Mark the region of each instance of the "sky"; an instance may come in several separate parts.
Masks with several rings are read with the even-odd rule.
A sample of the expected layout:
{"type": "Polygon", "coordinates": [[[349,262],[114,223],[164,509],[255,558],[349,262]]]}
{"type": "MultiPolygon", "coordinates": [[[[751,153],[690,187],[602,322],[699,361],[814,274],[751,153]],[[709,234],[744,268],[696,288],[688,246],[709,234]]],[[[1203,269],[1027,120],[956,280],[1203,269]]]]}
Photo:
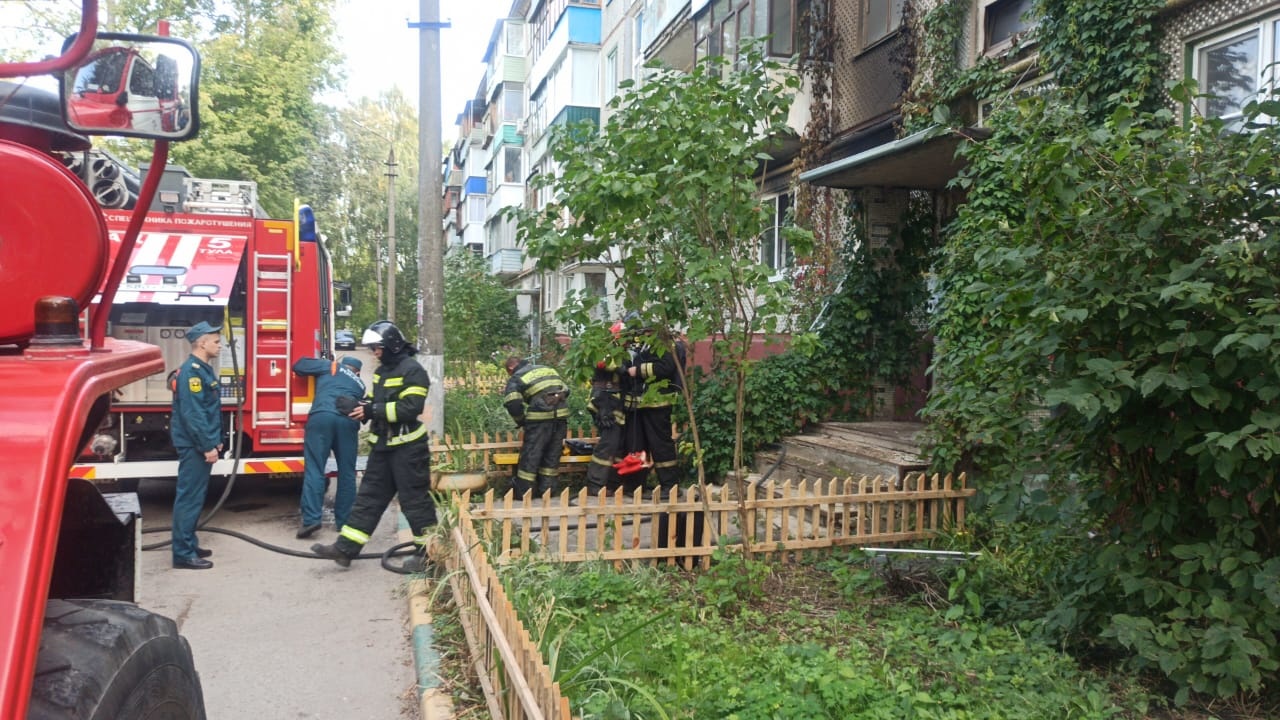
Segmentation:
{"type": "MultiPolygon", "coordinates": [[[[353,101],[363,96],[376,97],[379,92],[398,86],[416,104],[419,79],[419,30],[407,28],[407,22],[419,20],[420,0],[338,0],[336,23],[341,37],[338,47],[347,57],[347,96],[353,101]]],[[[483,57],[495,24],[511,7],[511,0],[438,0],[440,21],[451,23],[451,27],[440,30],[442,139],[446,144],[456,136],[456,120],[465,103],[474,96],[484,74],[483,57]]]]}

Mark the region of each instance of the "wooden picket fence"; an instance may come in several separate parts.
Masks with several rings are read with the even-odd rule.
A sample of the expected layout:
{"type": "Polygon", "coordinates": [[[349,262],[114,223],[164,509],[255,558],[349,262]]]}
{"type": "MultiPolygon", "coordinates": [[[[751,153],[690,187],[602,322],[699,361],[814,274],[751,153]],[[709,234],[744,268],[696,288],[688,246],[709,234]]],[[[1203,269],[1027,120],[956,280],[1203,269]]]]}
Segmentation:
{"type": "Polygon", "coordinates": [[[459,493],[452,497],[459,516],[443,559],[469,647],[493,716],[502,720],[572,720],[571,707],[503,588],[494,565],[528,553],[567,563],[594,560],[677,564],[707,568],[721,536],[729,537],[728,547],[743,548],[762,557],[791,561],[807,550],[845,546],[871,546],[926,539],[943,528],[963,529],[966,503],[977,491],[965,486],[966,476],[912,474],[899,483],[877,477],[822,481],[747,483],[740,502],[730,487],[709,487],[705,501],[693,487],[671,498],[646,498],[641,491],[590,496],[586,490],[517,498],[510,490],[500,498],[490,489],[478,505],[459,493]],[[739,518],[745,515],[753,533],[742,533],[739,518]]]}
{"type": "Polygon", "coordinates": [[[943,528],[963,528],[966,500],[977,492],[965,486],[966,476],[910,474],[899,484],[879,478],[747,483],[741,503],[731,486],[712,486],[705,501],[696,487],[686,488],[671,499],[647,500],[639,490],[629,495],[620,492],[593,498],[586,490],[517,498],[512,491],[499,498],[492,489],[470,511],[482,538],[493,548],[500,562],[519,555],[535,554],[564,563],[595,560],[656,562],[706,567],[723,537],[728,547],[741,548],[766,559],[795,560],[803,551],[844,546],[866,546],[927,539],[943,528]],[[743,517],[751,532],[742,531],[743,517]]]}
{"type": "Polygon", "coordinates": [[[446,549],[443,559],[470,653],[486,696],[491,717],[501,720],[572,720],[570,702],[561,694],[559,686],[508,597],[477,533],[466,502],[457,502],[459,520],[451,532],[452,547],[446,549]]]}

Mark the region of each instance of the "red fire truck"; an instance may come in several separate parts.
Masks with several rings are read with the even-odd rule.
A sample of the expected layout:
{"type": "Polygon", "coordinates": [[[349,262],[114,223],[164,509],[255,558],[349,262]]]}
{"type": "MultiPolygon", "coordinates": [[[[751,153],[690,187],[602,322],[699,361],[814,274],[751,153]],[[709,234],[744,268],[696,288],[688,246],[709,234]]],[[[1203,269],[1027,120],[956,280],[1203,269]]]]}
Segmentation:
{"type": "MultiPolygon", "coordinates": [[[[184,330],[203,319],[223,328],[227,338],[217,365],[221,376],[226,454],[213,468],[214,475],[301,473],[304,422],[309,411],[313,384],[290,371],[298,357],[332,357],[335,319],[349,312],[348,293],[340,283],[336,307],[331,266],[309,207],[299,207],[294,222],[263,218],[254,183],[191,178],[182,168],[167,167],[110,310],[109,336],[159,345],[168,369],[176,368],[190,353],[184,330]]],[[[125,387],[114,397],[110,414],[83,450],[71,476],[127,490],[141,478],[176,478],[177,457],[169,441],[169,415],[172,399],[164,371],[125,387]]],[[[110,233],[112,259],[119,251],[121,237],[130,219],[129,213],[107,209],[105,216],[110,233]]],[[[65,154],[64,163],[77,169],[102,168],[99,157],[80,158],[65,154]]]]}
{"type": "MultiPolygon", "coordinates": [[[[0,320],[0,587],[0,719],[133,720],[162,717],[189,720],[205,718],[201,688],[188,643],[179,635],[174,622],[133,605],[140,530],[136,495],[104,495],[90,482],[67,477],[78,453],[109,413],[113,393],[167,368],[159,347],[106,335],[107,309],[126,268],[113,262],[107,221],[86,184],[52,156],[56,150],[81,151],[90,144],[85,134],[120,134],[119,130],[83,124],[73,132],[65,125],[65,102],[25,81],[0,83],[0,294],[6,306],[0,320]],[[81,315],[100,291],[105,302],[83,322],[81,315]]],[[[199,59],[191,45],[170,38],[129,35],[97,35],[97,0],[84,0],[81,29],[59,57],[44,61],[0,63],[0,78],[59,75],[65,93],[86,58],[110,46],[126,47],[153,59],[162,55],[179,67],[179,85],[190,114],[181,128],[122,131],[131,136],[156,140],[151,164],[157,169],[142,181],[138,198],[145,205],[155,193],[170,143],[191,138],[199,128],[195,88],[199,59]]],[[[131,253],[143,217],[139,213],[120,238],[121,256],[131,253]]]]}

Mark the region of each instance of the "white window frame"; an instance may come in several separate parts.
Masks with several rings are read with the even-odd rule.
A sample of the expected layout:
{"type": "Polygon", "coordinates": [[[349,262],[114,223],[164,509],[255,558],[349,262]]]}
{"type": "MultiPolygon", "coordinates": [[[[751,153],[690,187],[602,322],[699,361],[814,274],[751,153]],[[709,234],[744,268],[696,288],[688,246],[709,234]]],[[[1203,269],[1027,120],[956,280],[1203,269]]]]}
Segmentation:
{"type": "MultiPolygon", "coordinates": [[[[1014,38],[1031,30],[1038,25],[1038,18],[1032,18],[1026,21],[1024,26],[1010,36],[992,43],[988,37],[989,19],[989,12],[992,7],[999,5],[1018,5],[1020,0],[982,0],[978,31],[980,35],[979,49],[983,56],[995,56],[1007,50],[1012,46],[1014,38]]],[[[1034,4],[1032,1],[1019,17],[1026,13],[1034,10],[1034,4]]]]}
{"type": "MultiPolygon", "coordinates": [[[[1242,128],[1244,106],[1277,88],[1280,77],[1280,13],[1272,13],[1257,18],[1247,23],[1236,25],[1200,39],[1191,44],[1192,76],[1196,81],[1202,94],[1210,91],[1205,78],[1203,56],[1207,50],[1224,46],[1249,34],[1257,36],[1258,48],[1254,71],[1254,90],[1232,112],[1217,116],[1225,122],[1228,128],[1237,130],[1242,128]]],[[[1197,109],[1202,115],[1209,116],[1208,98],[1199,98],[1196,102],[1197,109]]]]}
{"type": "Polygon", "coordinates": [[[467,207],[466,212],[466,216],[467,224],[476,223],[484,223],[486,219],[486,213],[488,196],[480,194],[472,194],[467,197],[466,202],[467,207]]]}
{"type": "Polygon", "coordinates": [[[783,234],[782,229],[790,224],[787,211],[794,205],[794,192],[789,191],[763,198],[761,202],[772,210],[773,227],[765,231],[758,245],[760,262],[770,268],[775,279],[783,274],[795,264],[794,254],[783,234]]]}
{"type": "Polygon", "coordinates": [[[615,44],[608,52],[605,59],[603,70],[603,89],[602,104],[607,102],[617,95],[618,87],[618,48],[615,44]]]}
{"type": "Polygon", "coordinates": [[[507,145],[502,148],[503,184],[522,184],[524,179],[520,176],[523,174],[523,148],[516,146],[507,145]],[[509,159],[513,153],[517,159],[517,166],[514,175],[511,171],[509,159]]]}

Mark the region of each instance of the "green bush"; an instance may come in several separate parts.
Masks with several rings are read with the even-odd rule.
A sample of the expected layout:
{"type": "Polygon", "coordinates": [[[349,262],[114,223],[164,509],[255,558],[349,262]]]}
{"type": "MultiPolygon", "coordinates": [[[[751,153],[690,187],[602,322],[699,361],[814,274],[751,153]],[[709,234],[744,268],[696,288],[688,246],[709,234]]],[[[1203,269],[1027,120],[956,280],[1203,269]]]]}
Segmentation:
{"type": "MultiPolygon", "coordinates": [[[[1088,638],[1131,653],[1133,667],[1164,673],[1182,702],[1193,692],[1224,696],[1275,689],[1280,678],[1280,500],[1275,483],[1280,444],[1280,250],[1280,125],[1262,124],[1244,133],[1226,132],[1218,120],[1180,125],[1167,109],[1146,113],[1121,101],[1100,125],[1089,122],[1097,108],[1039,98],[1024,101],[992,124],[996,133],[971,160],[963,180],[972,194],[951,228],[940,280],[938,383],[929,408],[940,470],[979,469],[978,482],[990,511],[1007,520],[1032,509],[1040,522],[1056,517],[1076,497],[1095,536],[1077,538],[1083,556],[1067,568],[1064,585],[1073,588],[1048,616],[1047,628],[1065,639],[1088,638]],[[1028,493],[1028,482],[1040,473],[1056,482],[1028,493]]],[[[1280,114],[1280,101],[1251,104],[1248,113],[1280,114]]],[[[1177,88],[1178,100],[1192,101],[1189,88],[1177,88]]]]}

